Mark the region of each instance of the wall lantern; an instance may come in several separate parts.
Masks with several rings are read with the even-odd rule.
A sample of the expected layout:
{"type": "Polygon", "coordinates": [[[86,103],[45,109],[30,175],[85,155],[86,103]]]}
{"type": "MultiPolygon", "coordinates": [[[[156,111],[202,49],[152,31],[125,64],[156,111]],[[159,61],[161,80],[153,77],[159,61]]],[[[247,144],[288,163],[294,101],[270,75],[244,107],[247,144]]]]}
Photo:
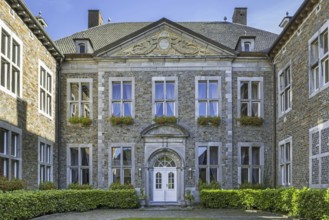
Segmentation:
{"type": "Polygon", "coordinates": [[[188,171],[188,175],[189,179],[192,179],[193,173],[193,172],[192,168],[189,168],[188,171]]]}
{"type": "Polygon", "coordinates": [[[142,168],[138,168],[138,177],[141,177],[142,175],[142,168]]]}

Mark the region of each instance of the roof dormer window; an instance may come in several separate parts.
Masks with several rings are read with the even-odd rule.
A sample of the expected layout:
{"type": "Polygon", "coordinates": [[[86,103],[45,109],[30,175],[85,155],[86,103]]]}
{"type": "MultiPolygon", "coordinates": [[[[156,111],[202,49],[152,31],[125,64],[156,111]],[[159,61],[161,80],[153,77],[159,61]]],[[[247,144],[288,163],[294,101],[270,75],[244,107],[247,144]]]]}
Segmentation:
{"type": "Polygon", "coordinates": [[[81,38],[79,39],[73,39],[75,43],[76,53],[79,54],[90,54],[94,52],[92,44],[90,40],[91,39],[85,38],[81,38]]]}
{"type": "Polygon", "coordinates": [[[250,52],[254,51],[255,47],[255,38],[253,37],[249,37],[245,36],[247,37],[241,37],[240,41],[241,51],[246,52],[250,52]]]}
{"type": "Polygon", "coordinates": [[[81,54],[87,53],[86,52],[86,48],[85,43],[79,43],[78,46],[80,55],[81,54]]]}

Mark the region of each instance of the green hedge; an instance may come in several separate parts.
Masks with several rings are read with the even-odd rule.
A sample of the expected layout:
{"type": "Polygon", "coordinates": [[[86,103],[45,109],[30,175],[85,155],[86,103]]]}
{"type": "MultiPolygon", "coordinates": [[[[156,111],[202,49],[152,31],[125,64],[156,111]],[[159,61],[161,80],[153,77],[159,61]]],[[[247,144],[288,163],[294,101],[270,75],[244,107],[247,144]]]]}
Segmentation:
{"type": "Polygon", "coordinates": [[[17,191],[6,193],[0,193],[0,219],[28,219],[47,214],[64,212],[75,211],[81,212],[98,208],[98,207],[117,208],[123,209],[132,208],[138,208],[138,202],[135,190],[120,190],[114,191],[98,190],[60,190],[38,191],[17,191]]]}
{"type": "Polygon", "coordinates": [[[232,208],[255,209],[280,213],[287,214],[291,216],[314,220],[329,219],[329,189],[299,189],[289,188],[285,189],[274,189],[256,190],[252,189],[230,190],[202,190],[200,194],[200,201],[203,206],[209,208],[232,208]]]}

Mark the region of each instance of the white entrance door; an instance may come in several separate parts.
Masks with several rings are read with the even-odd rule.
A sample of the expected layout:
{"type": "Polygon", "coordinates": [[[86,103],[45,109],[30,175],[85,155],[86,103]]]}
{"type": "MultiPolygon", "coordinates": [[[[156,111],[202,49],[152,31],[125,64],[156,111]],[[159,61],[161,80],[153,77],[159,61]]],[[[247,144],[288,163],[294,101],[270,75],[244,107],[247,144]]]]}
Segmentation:
{"type": "Polygon", "coordinates": [[[153,187],[153,192],[154,198],[152,199],[156,202],[176,202],[177,200],[177,171],[176,167],[154,167],[154,174],[153,178],[154,182],[153,187]]]}

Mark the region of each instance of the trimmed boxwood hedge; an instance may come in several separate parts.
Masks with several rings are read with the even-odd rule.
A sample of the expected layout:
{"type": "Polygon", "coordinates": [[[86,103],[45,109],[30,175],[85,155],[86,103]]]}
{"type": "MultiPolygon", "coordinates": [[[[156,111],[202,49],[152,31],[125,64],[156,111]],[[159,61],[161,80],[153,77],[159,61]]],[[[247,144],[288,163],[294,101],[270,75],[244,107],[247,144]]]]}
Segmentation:
{"type": "Polygon", "coordinates": [[[98,190],[60,190],[38,191],[17,191],[6,193],[0,193],[0,219],[28,219],[47,214],[65,212],[74,211],[81,212],[95,209],[101,207],[125,209],[138,207],[138,199],[135,190],[118,190],[114,191],[104,190],[98,190]]]}
{"type": "Polygon", "coordinates": [[[209,208],[224,208],[255,209],[281,213],[296,217],[315,220],[329,220],[329,189],[310,189],[306,188],[302,189],[289,188],[275,189],[256,190],[252,189],[230,190],[202,190],[200,194],[200,201],[203,206],[209,208]]]}

